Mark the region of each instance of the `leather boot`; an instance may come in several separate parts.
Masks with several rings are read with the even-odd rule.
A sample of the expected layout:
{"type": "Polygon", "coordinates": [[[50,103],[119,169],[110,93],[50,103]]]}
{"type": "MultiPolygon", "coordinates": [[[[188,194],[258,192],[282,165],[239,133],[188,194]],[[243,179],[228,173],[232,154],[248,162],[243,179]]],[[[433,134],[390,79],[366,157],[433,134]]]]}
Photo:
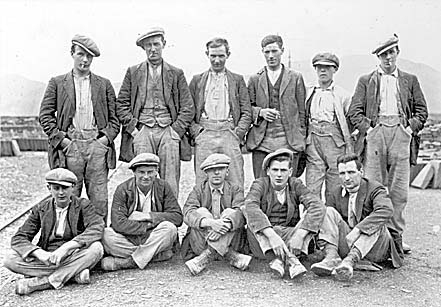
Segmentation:
{"type": "Polygon", "coordinates": [[[47,276],[43,277],[38,277],[19,279],[16,282],[16,287],[15,292],[20,295],[26,295],[31,293],[35,291],[38,291],[52,288],[52,285],[50,284],[47,276]]]}
{"type": "Polygon", "coordinates": [[[132,257],[124,258],[122,258],[109,256],[104,258],[103,258],[101,262],[101,268],[106,271],[114,271],[122,269],[127,269],[138,268],[138,266],[135,262],[132,257]]]}
{"type": "Polygon", "coordinates": [[[284,278],[283,277],[285,273],[284,262],[279,258],[275,258],[269,263],[269,267],[282,278],[284,278]]]}
{"type": "Polygon", "coordinates": [[[229,261],[230,265],[231,265],[236,268],[242,270],[247,270],[252,259],[252,257],[251,256],[239,253],[231,249],[229,249],[229,251],[224,255],[225,259],[229,261]]]}
{"type": "Polygon", "coordinates": [[[332,274],[339,280],[343,280],[345,281],[350,280],[353,276],[353,272],[355,264],[361,259],[361,254],[359,250],[355,247],[353,247],[350,251],[348,255],[343,260],[340,265],[337,266],[332,274]]]}
{"type": "Polygon", "coordinates": [[[75,275],[74,280],[79,284],[90,284],[90,273],[89,269],[83,269],[79,274],[75,275]]]}
{"type": "Polygon", "coordinates": [[[328,243],[324,246],[325,258],[320,262],[316,263],[311,266],[311,271],[317,275],[320,276],[331,276],[332,272],[333,272],[334,268],[340,264],[342,260],[338,254],[337,250],[337,246],[336,246],[332,244],[328,243]]]}
{"type": "Polygon", "coordinates": [[[296,278],[294,277],[300,276],[305,274],[307,270],[306,269],[301,263],[295,255],[291,254],[292,255],[287,255],[287,263],[289,267],[289,274],[291,279],[296,278]]]}
{"type": "Polygon", "coordinates": [[[210,264],[213,259],[215,255],[215,253],[211,250],[207,248],[198,256],[184,263],[192,275],[197,275],[201,272],[210,264]]]}

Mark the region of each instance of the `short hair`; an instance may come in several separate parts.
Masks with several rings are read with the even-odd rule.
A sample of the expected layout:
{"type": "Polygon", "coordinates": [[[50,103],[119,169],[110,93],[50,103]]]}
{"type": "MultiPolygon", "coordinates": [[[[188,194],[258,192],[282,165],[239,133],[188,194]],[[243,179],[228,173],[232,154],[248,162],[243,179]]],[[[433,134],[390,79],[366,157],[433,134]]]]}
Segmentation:
{"type": "Polygon", "coordinates": [[[72,44],[71,49],[71,54],[74,54],[75,52],[75,48],[77,45],[76,44],[72,44]]]}
{"type": "Polygon", "coordinates": [[[361,170],[362,166],[362,164],[357,154],[352,153],[350,154],[346,154],[342,155],[337,158],[337,166],[341,163],[347,163],[351,161],[355,161],[357,169],[360,170],[361,170]]]}
{"type": "Polygon", "coordinates": [[[263,48],[268,45],[273,43],[277,43],[280,48],[283,48],[283,41],[281,37],[282,36],[276,35],[267,35],[262,39],[261,46],[263,48]]]}
{"type": "Polygon", "coordinates": [[[215,48],[223,46],[225,46],[226,52],[228,56],[230,54],[230,50],[228,41],[226,39],[218,37],[212,39],[206,43],[207,53],[209,50],[209,48],[215,48]]]}
{"type": "Polygon", "coordinates": [[[273,162],[274,161],[282,162],[287,161],[289,162],[289,168],[293,167],[292,166],[292,160],[290,156],[291,155],[285,154],[281,154],[271,159],[268,164],[268,170],[271,166],[271,165],[273,162]]]}

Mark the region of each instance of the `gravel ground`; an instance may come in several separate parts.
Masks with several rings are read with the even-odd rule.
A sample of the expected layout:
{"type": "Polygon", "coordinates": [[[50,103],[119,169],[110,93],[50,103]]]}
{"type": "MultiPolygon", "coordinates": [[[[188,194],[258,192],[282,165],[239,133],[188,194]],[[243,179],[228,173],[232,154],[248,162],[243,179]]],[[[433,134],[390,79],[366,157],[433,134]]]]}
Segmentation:
{"type": "MultiPolygon", "coordinates": [[[[396,270],[386,268],[379,273],[357,272],[351,282],[338,282],[330,278],[320,278],[309,272],[305,276],[295,280],[276,278],[268,269],[267,262],[253,260],[249,271],[241,272],[231,268],[227,263],[216,261],[198,277],[192,277],[186,270],[181,259],[177,256],[170,262],[150,264],[146,270],[130,270],[108,273],[97,270],[92,276],[92,284],[84,286],[70,284],[58,291],[47,291],[34,293],[26,297],[20,297],[14,294],[14,280],[20,276],[7,272],[5,268],[0,268],[0,306],[195,306],[271,306],[361,306],[441,306],[441,246],[440,233],[441,209],[439,201],[441,197],[441,190],[425,190],[411,189],[409,203],[406,213],[408,225],[408,229],[405,234],[405,241],[413,247],[413,252],[406,257],[405,266],[396,270]]],[[[36,201],[46,194],[43,176],[47,170],[45,153],[27,153],[19,158],[0,158],[0,183],[1,187],[0,200],[0,222],[13,211],[7,204],[15,202],[17,206],[25,206],[36,201]]],[[[184,162],[182,165],[180,205],[184,203],[194,181],[192,162],[184,162]]],[[[3,258],[11,236],[18,226],[24,222],[22,218],[0,234],[0,259],[3,258]]],[[[109,194],[111,195],[118,184],[131,175],[123,163],[109,181],[109,194]]],[[[251,159],[250,155],[245,155],[245,178],[247,191],[252,180],[251,159]]],[[[184,234],[185,229],[181,228],[179,233],[184,234]]]]}

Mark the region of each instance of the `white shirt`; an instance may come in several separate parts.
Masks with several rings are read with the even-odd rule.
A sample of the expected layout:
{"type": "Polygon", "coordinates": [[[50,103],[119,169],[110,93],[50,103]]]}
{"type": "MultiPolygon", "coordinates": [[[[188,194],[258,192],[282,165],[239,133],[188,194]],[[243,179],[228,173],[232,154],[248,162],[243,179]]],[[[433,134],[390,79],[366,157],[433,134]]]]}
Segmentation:
{"type": "Polygon", "coordinates": [[[93,111],[93,106],[91,97],[90,75],[83,77],[79,77],[74,74],[73,75],[75,90],[75,95],[76,111],[73,120],[73,124],[76,129],[81,130],[88,129],[92,129],[94,120],[93,111]]]}
{"type": "Polygon", "coordinates": [[[277,191],[276,189],[275,191],[276,197],[281,204],[284,204],[286,199],[286,186],[281,190],[277,191]]]}
{"type": "Polygon", "coordinates": [[[276,70],[274,71],[270,70],[267,66],[266,72],[267,70],[267,75],[272,85],[274,86],[274,85],[277,81],[281,73],[282,69],[282,65],[280,65],[280,67],[276,70]]]}
{"type": "Polygon", "coordinates": [[[336,99],[334,92],[334,84],[333,81],[327,89],[323,89],[319,86],[315,86],[315,91],[313,96],[310,109],[311,115],[311,119],[318,121],[333,122],[334,118],[334,99],[336,99]]]}
{"type": "Polygon", "coordinates": [[[209,119],[218,120],[227,120],[230,114],[230,110],[228,90],[228,82],[225,71],[217,73],[210,70],[209,72],[205,89],[205,104],[204,108],[205,114],[209,119]]]}
{"type": "Polygon", "coordinates": [[[140,204],[139,208],[141,208],[141,212],[142,212],[146,213],[151,212],[152,204],[152,190],[151,188],[147,194],[145,194],[137,187],[139,203],[140,204]]]}
{"type": "Polygon", "coordinates": [[[397,68],[390,74],[386,74],[382,68],[378,66],[378,71],[380,75],[380,106],[379,115],[399,115],[399,110],[398,105],[400,102],[398,84],[398,73],[397,68]]]}
{"type": "Polygon", "coordinates": [[[344,188],[342,190],[342,197],[343,197],[347,194],[345,193],[349,193],[348,210],[348,222],[350,227],[353,228],[355,227],[356,223],[356,201],[358,193],[358,191],[353,193],[349,192],[344,188]]]}
{"type": "Polygon", "coordinates": [[[55,223],[54,234],[57,237],[62,237],[64,234],[66,222],[66,219],[69,206],[67,206],[64,208],[60,208],[56,206],[56,217],[57,219],[55,223]]]}

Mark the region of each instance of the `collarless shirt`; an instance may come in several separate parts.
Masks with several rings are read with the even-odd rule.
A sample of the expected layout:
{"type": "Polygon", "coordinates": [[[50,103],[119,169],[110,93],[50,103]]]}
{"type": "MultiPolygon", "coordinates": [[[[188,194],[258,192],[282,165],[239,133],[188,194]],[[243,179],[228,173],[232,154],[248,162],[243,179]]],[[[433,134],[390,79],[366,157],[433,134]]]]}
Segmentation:
{"type": "Polygon", "coordinates": [[[75,91],[75,99],[76,109],[75,114],[73,120],[74,127],[79,130],[92,129],[94,120],[93,113],[93,105],[91,97],[90,74],[86,76],[82,77],[73,74],[74,83],[75,91]]]}
{"type": "Polygon", "coordinates": [[[138,198],[139,202],[138,209],[140,209],[136,211],[140,211],[146,213],[151,212],[152,204],[152,189],[154,188],[151,188],[147,194],[144,194],[137,186],[138,198]]]}
{"type": "Polygon", "coordinates": [[[270,70],[267,66],[266,69],[267,75],[269,80],[273,86],[274,86],[278,79],[282,71],[282,65],[279,65],[281,66],[277,69],[273,71],[274,70],[270,70]]]}
{"type": "Polygon", "coordinates": [[[230,114],[230,110],[228,90],[228,82],[225,71],[219,72],[215,72],[211,70],[209,71],[205,91],[205,99],[204,112],[208,119],[217,120],[227,120],[230,114]]]}
{"type": "Polygon", "coordinates": [[[334,94],[334,81],[325,89],[321,88],[319,85],[315,86],[314,95],[313,95],[310,109],[311,119],[317,121],[334,122],[334,101],[336,98],[334,94]]]}
{"type": "Polygon", "coordinates": [[[391,74],[387,74],[381,67],[378,67],[378,72],[380,76],[380,106],[379,115],[399,115],[399,104],[400,102],[398,84],[398,72],[397,67],[391,74]]]}

